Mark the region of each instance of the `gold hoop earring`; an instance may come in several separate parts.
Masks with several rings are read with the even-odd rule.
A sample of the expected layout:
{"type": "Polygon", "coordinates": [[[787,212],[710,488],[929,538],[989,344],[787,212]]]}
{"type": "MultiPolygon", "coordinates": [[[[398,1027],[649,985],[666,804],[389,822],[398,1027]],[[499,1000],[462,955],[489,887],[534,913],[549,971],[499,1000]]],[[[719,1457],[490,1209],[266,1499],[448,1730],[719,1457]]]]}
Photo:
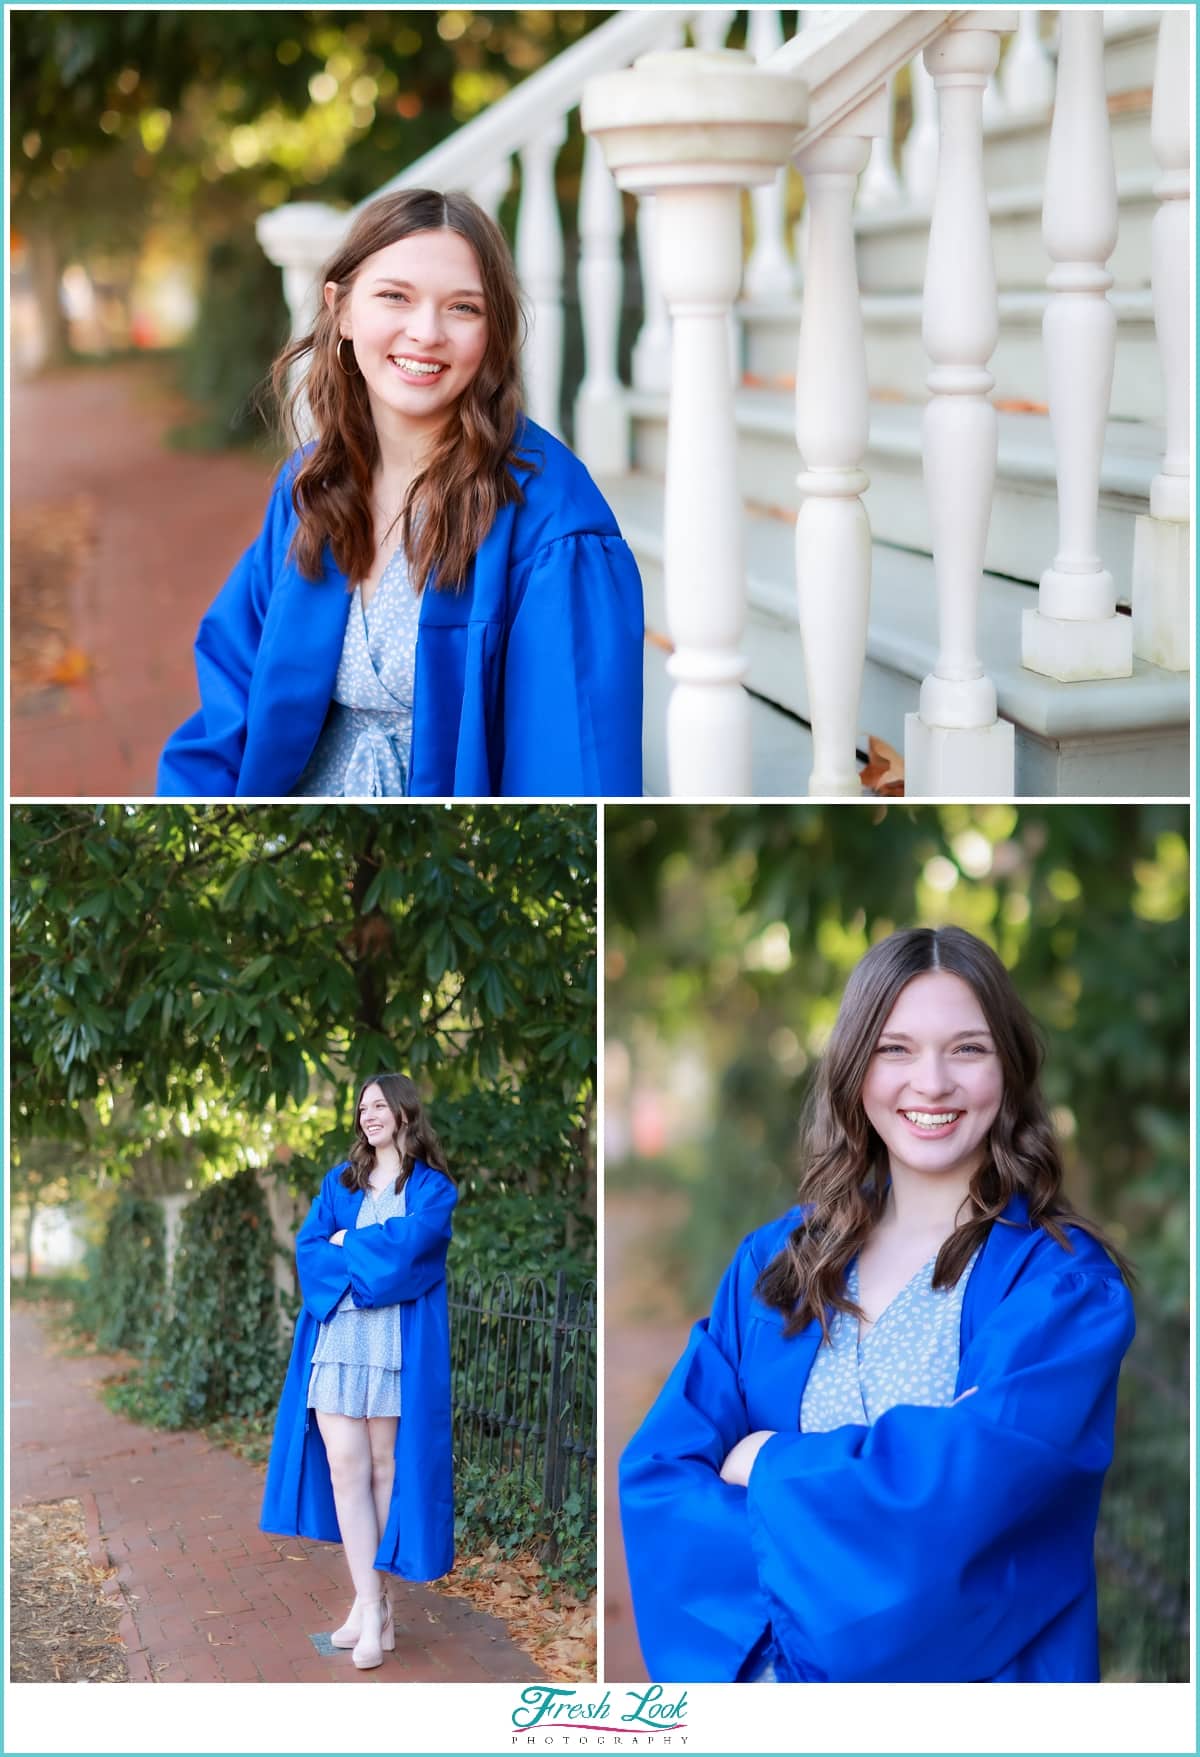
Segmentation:
{"type": "Polygon", "coordinates": [[[352,342],[352,338],[341,335],[335,349],[335,356],[339,367],[345,376],[357,376],[357,367],[350,369],[346,368],[342,359],[341,350],[343,344],[348,341],[352,342]]]}

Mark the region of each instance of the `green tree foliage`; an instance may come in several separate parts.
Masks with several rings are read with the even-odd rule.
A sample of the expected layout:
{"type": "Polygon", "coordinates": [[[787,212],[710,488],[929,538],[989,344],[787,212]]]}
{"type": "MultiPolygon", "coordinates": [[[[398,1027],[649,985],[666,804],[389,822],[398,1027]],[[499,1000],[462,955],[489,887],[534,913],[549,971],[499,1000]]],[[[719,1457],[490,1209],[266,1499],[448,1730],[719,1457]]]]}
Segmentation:
{"type": "Polygon", "coordinates": [[[166,170],[177,194],[195,195],[201,183],[229,180],[262,206],[317,185],[323,198],[359,200],[611,14],[601,10],[440,11],[435,9],[370,12],[164,9],[131,12],[83,10],[15,14],[12,21],[9,124],[16,199],[30,205],[67,198],[72,182],[97,158],[129,153],[146,179],[166,170]]]}
{"type": "Polygon", "coordinates": [[[403,1067],[441,1099],[486,1087],[503,1117],[521,1104],[558,1106],[568,1132],[585,1128],[593,1091],[595,983],[593,812],[570,807],[231,807],[18,807],[12,819],[12,1102],[15,1133],[85,1135],[97,1104],[126,1095],[134,1106],[163,1106],[190,1116],[201,1094],[223,1093],[226,1108],[254,1113],[304,1106],[321,1093],[334,1093],[343,1141],[356,1081],[384,1068],[403,1067]]]}
{"type": "MultiPolygon", "coordinates": [[[[246,278],[256,215],[291,199],[354,203],[366,197],[607,16],[606,12],[549,9],[494,12],[384,9],[364,12],[161,8],[127,12],[100,9],[14,12],[11,23],[9,128],[13,220],[29,244],[46,329],[55,328],[55,287],[63,266],[77,256],[102,264],[107,278],[126,285],[151,227],[172,236],[176,256],[241,239],[246,242],[246,278]]],[[[219,436],[245,437],[256,430],[244,407],[281,340],[278,273],[270,300],[253,306],[254,352],[248,356],[243,337],[249,307],[228,308],[229,269],[211,261],[202,296],[202,329],[222,363],[220,374],[207,373],[219,436]]],[[[193,351],[189,377],[202,375],[193,351]]]]}

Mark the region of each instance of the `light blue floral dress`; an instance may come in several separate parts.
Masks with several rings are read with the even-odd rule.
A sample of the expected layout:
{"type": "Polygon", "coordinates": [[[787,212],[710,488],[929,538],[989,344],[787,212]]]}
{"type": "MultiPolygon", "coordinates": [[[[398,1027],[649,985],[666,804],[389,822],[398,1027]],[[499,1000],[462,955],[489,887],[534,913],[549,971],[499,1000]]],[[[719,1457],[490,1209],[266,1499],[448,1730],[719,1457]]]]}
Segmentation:
{"type": "MultiPolygon", "coordinates": [[[[934,1290],[932,1282],[937,1257],[931,1258],[892,1300],[862,1337],[855,1315],[837,1310],[831,1318],[829,1342],[818,1349],[801,1401],[800,1428],[803,1433],[827,1432],[849,1424],[870,1426],[889,1409],[898,1405],[945,1407],[954,1401],[958,1371],[961,1309],[967,1283],[980,1251],[975,1250],[954,1287],[934,1290]]],[[[846,1291],[851,1301],[859,1302],[857,1259],[846,1273],[846,1291]]],[[[779,1682],[770,1662],[750,1682],[779,1682]]]]}
{"type": "Polygon", "coordinates": [[[378,798],[406,796],[409,792],[415,663],[420,601],[412,589],[404,546],[400,544],[389,560],[368,605],[364,609],[360,584],[355,586],[330,709],[312,756],[293,790],[293,795],[378,798]]]}
{"type": "MultiPolygon", "coordinates": [[[[315,1410],[360,1418],[400,1415],[401,1322],[399,1304],[360,1310],[348,1290],[329,1321],[321,1325],[313,1357],[306,1406],[315,1410]]],[[[405,1188],[397,1195],[391,1185],[378,1195],[365,1191],[355,1228],[379,1224],[406,1213],[405,1188]]]]}

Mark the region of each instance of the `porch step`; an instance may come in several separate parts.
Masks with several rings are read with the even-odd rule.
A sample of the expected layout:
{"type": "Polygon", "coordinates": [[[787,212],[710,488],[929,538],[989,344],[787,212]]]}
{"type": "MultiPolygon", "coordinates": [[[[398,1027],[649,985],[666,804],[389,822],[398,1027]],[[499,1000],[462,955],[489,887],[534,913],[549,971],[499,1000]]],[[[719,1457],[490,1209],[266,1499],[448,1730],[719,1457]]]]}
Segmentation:
{"type": "MultiPolygon", "coordinates": [[[[1186,796],[1189,784],[1189,679],[1136,661],[1132,678],[1063,685],[1023,669],[1020,662],[1020,610],[1037,602],[1033,589],[985,575],[980,610],[980,646],[997,688],[1000,712],[1016,726],[1018,796],[1186,796]]],[[[933,666],[936,649],[936,605],[930,558],[877,543],[874,548],[871,618],[858,739],[860,751],[872,733],[903,749],[904,713],[917,710],[920,683],[933,666]]],[[[809,710],[799,630],[795,612],[793,531],[791,523],[746,511],[742,528],[750,606],[744,647],[750,661],[749,686],[755,694],[806,722],[809,710]]],[[[662,570],[662,484],[642,472],[602,484],[638,560],[646,588],[648,628],[666,634],[662,570]]],[[[792,782],[778,791],[804,791],[810,762],[807,744],[796,735],[792,782]]]]}
{"type": "MultiPolygon", "coordinates": [[[[1052,435],[1047,415],[999,413],[998,468],[985,565],[992,573],[1036,584],[1057,549],[1057,500],[1052,435]]],[[[920,551],[927,550],[928,515],[922,474],[921,407],[911,403],[874,402],[871,411],[871,439],[865,466],[871,481],[865,500],[876,540],[920,551]]],[[[1129,603],[1135,514],[1147,512],[1150,481],[1158,469],[1164,443],[1161,431],[1144,423],[1110,422],[1107,428],[1098,524],[1100,552],[1116,583],[1119,601],[1129,603]]],[[[756,509],[778,511],[791,521],[797,504],[795,481],[800,467],[795,446],[793,398],[788,393],[754,389],[738,392],[734,400],[738,429],[737,455],[740,492],[756,509]]],[[[660,480],[665,473],[667,400],[659,393],[631,392],[635,467],[660,480]]]]}
{"type": "MultiPolygon", "coordinates": [[[[924,402],[930,363],[921,341],[922,298],[919,293],[864,294],[862,305],[869,383],[874,393],[892,393],[924,402]]],[[[1161,370],[1149,288],[1109,293],[1119,321],[1110,414],[1113,421],[1161,421],[1163,409],[1161,370]]],[[[1010,291],[999,296],[999,340],[989,368],[996,380],[995,398],[1045,404],[1048,396],[1041,326],[1049,294],[1044,291],[1010,291]]],[[[744,337],[744,359],[747,372],[765,380],[794,375],[801,301],[742,303],[738,309],[744,337]]]]}
{"type": "MultiPolygon", "coordinates": [[[[926,261],[929,224],[928,209],[907,206],[855,212],[859,287],[869,292],[912,292],[921,289],[926,261]]],[[[991,192],[988,200],[998,287],[1002,291],[1043,287],[1052,265],[1041,238],[1043,184],[1035,182],[991,192]]],[[[1119,230],[1116,247],[1108,265],[1118,289],[1148,286],[1150,274],[1150,227],[1158,204],[1153,192],[1158,172],[1147,169],[1118,176],[1119,230]]]]}
{"type": "Polygon", "coordinates": [[[1158,28],[1162,14],[1157,10],[1139,8],[1127,8],[1128,17],[1116,24],[1106,17],[1104,57],[1106,88],[1110,94],[1151,87],[1154,76],[1158,28]]]}

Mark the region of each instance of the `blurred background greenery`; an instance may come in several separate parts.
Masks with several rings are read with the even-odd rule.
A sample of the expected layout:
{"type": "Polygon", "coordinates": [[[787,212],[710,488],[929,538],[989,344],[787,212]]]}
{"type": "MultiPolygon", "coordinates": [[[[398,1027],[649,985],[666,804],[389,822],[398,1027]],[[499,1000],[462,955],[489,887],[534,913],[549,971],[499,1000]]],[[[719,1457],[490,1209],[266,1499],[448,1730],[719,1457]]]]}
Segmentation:
{"type": "MultiPolygon", "coordinates": [[[[14,359],[18,370],[128,350],[181,349],[181,386],[208,411],[181,436],[187,443],[219,445],[263,435],[253,396],[288,328],[279,270],[267,262],[253,234],[257,216],[289,200],[318,200],[342,206],[362,200],[612,13],[598,10],[299,10],[161,9],[117,11],[102,9],[14,12],[9,67],[14,359]]],[[[557,170],[564,196],[578,183],[583,148],[576,118],[557,170]]],[[[568,300],[568,342],[579,352],[577,313],[568,300]]],[[[575,261],[574,239],[566,237],[568,263],[575,261]]],[[[515,189],[500,217],[515,211],[515,189]]]]}
{"type": "MultiPolygon", "coordinates": [[[[897,927],[958,923],[998,950],[1041,1028],[1047,1048],[1044,1084],[1066,1157],[1069,1196],[1135,1258],[1139,1333],[1123,1374],[1118,1444],[1099,1537],[1105,1677],[1165,1679],[1187,1677],[1189,1199],[1189,860],[1187,807],[1155,804],[1052,806],[974,805],[848,807],[810,804],[774,807],[609,807],[606,814],[606,1198],[621,1214],[620,1239],[639,1237],[639,1204],[653,1249],[608,1250],[610,1306],[660,1316],[669,1297],[688,1319],[702,1311],[739,1238],[795,1200],[797,1115],[851,968],[870,945],[897,927]]],[[[616,1446],[643,1410],[612,1410],[609,1441],[616,1446]]],[[[642,1361],[650,1396],[671,1361],[642,1361]]]]}

